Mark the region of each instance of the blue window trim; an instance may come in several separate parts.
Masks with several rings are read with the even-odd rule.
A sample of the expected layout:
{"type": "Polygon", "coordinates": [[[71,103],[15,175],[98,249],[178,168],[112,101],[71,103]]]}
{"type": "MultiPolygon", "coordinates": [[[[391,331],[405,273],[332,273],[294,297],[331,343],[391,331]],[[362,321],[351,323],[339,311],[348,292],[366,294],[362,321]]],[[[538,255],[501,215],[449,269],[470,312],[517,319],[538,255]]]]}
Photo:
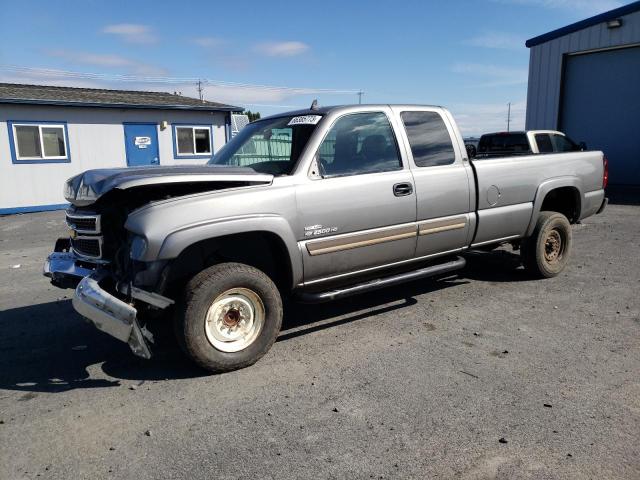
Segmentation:
{"type": "Polygon", "coordinates": [[[36,164],[59,163],[71,163],[71,158],[68,131],[68,126],[66,121],[35,121],[31,120],[27,121],[17,120],[7,120],[7,125],[11,158],[13,164],[36,164]],[[48,159],[22,160],[18,159],[13,131],[14,124],[23,125],[62,125],[64,131],[66,147],[66,158],[60,159],[48,159]]]}
{"type": "Polygon", "coordinates": [[[213,129],[211,124],[185,123],[173,123],[171,126],[172,130],[173,150],[174,158],[179,160],[186,159],[193,159],[208,160],[212,158],[214,150],[213,129]],[[178,155],[177,144],[177,127],[194,127],[201,128],[205,127],[209,129],[210,135],[211,153],[198,155],[178,155]]]}
{"type": "Polygon", "coordinates": [[[24,213],[31,213],[49,211],[54,211],[67,209],[70,205],[68,202],[63,204],[42,205],[34,206],[17,207],[9,208],[0,208],[0,215],[10,215],[24,213]]]}

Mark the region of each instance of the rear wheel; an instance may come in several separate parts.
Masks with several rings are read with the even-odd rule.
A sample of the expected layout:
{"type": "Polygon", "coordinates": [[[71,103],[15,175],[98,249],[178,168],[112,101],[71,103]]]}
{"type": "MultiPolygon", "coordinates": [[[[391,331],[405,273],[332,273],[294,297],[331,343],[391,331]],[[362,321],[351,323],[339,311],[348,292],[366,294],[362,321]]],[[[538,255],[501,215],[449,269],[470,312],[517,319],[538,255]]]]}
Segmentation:
{"type": "Polygon", "coordinates": [[[244,264],[234,263],[225,263],[212,266],[199,273],[186,286],[184,300],[177,310],[176,321],[176,334],[179,342],[186,354],[200,366],[213,372],[231,371],[251,365],[263,356],[273,344],[280,330],[282,319],[282,302],[278,289],[268,276],[256,268],[244,264]]]}
{"type": "Polygon", "coordinates": [[[545,211],[540,213],[532,236],[523,241],[521,247],[521,256],[525,269],[537,277],[544,278],[550,278],[556,276],[565,268],[570,254],[572,243],[572,235],[570,223],[564,215],[556,212],[545,211]]]}

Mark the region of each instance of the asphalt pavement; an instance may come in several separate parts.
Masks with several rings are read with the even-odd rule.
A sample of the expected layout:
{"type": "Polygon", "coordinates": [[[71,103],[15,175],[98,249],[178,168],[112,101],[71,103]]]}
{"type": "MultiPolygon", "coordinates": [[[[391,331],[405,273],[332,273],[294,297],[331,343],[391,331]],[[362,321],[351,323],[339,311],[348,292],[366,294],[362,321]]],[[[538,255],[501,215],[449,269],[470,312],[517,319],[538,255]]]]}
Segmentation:
{"type": "Polygon", "coordinates": [[[169,340],[150,362],[133,357],[127,346],[94,329],[72,310],[69,290],[56,289],[41,274],[43,260],[65,228],[62,211],[0,218],[0,478],[226,479],[301,478],[503,478],[640,479],[640,206],[609,206],[605,213],[574,227],[574,248],[568,269],[558,278],[532,281],[519,266],[517,254],[508,247],[488,254],[471,254],[465,271],[445,279],[421,281],[321,306],[289,305],[280,339],[266,356],[251,368],[220,375],[209,375],[191,365],[169,340]]]}

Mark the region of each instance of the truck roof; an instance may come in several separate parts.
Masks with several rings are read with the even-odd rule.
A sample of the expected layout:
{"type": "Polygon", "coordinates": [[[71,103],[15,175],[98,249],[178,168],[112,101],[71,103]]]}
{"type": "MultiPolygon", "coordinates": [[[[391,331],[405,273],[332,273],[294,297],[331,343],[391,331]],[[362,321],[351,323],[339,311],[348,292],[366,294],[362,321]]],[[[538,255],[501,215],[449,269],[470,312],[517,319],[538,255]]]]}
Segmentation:
{"type": "Polygon", "coordinates": [[[313,115],[324,115],[334,111],[350,109],[356,107],[378,108],[389,107],[403,107],[410,108],[414,107],[443,109],[445,107],[434,105],[412,104],[345,104],[343,105],[323,106],[313,110],[311,108],[283,112],[271,115],[260,119],[271,119],[286,116],[313,115]]]}
{"type": "Polygon", "coordinates": [[[554,130],[540,130],[525,130],[511,131],[493,132],[487,133],[482,135],[482,137],[486,136],[495,135],[507,135],[526,134],[531,133],[535,134],[540,133],[550,133],[562,135],[566,135],[562,132],[554,130]]]}

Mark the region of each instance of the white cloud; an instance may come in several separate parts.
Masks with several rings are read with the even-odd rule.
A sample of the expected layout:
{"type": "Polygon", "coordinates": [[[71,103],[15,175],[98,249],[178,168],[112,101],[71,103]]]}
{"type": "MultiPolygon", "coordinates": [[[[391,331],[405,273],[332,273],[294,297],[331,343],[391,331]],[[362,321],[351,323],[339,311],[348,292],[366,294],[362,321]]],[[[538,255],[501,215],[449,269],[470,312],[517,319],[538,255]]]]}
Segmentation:
{"type": "MultiPolygon", "coordinates": [[[[449,107],[464,137],[471,136],[479,136],[483,134],[498,131],[506,131],[508,111],[507,100],[503,103],[497,104],[455,104],[449,107]]],[[[511,119],[510,130],[523,130],[525,126],[526,104],[525,99],[511,103],[511,119]]]]}
{"type": "Polygon", "coordinates": [[[286,41],[284,42],[266,42],[258,44],[254,46],[254,51],[272,57],[287,57],[296,56],[304,53],[309,50],[310,47],[306,44],[298,41],[286,41]]]}
{"type": "Polygon", "coordinates": [[[138,24],[133,24],[124,23],[120,24],[114,24],[105,26],[102,31],[104,33],[116,35],[124,41],[132,43],[149,44],[156,43],[158,39],[149,26],[138,24]]]}
{"type": "Polygon", "coordinates": [[[558,9],[574,10],[578,11],[582,14],[588,14],[590,15],[600,13],[622,6],[625,3],[617,0],[493,0],[501,3],[523,5],[538,6],[547,8],[558,9]]]}
{"type": "Polygon", "coordinates": [[[517,68],[497,66],[488,64],[466,63],[457,63],[453,65],[452,70],[455,73],[463,74],[472,79],[481,83],[474,85],[480,87],[488,87],[509,86],[526,84],[528,80],[528,68],[517,68]]]}
{"type": "Polygon", "coordinates": [[[88,52],[72,51],[61,49],[47,50],[46,53],[51,56],[61,58],[73,64],[97,66],[107,68],[119,68],[125,70],[129,73],[137,75],[163,75],[167,73],[165,69],[155,66],[143,63],[129,58],[114,54],[99,54],[88,52]]]}
{"type": "Polygon", "coordinates": [[[495,49],[520,50],[525,50],[525,38],[520,36],[508,33],[492,31],[487,31],[479,35],[468,40],[465,43],[472,46],[495,49]]]}
{"type": "Polygon", "coordinates": [[[193,44],[197,45],[204,48],[212,48],[220,46],[225,44],[226,40],[220,38],[212,37],[196,37],[191,40],[193,44]]]}

